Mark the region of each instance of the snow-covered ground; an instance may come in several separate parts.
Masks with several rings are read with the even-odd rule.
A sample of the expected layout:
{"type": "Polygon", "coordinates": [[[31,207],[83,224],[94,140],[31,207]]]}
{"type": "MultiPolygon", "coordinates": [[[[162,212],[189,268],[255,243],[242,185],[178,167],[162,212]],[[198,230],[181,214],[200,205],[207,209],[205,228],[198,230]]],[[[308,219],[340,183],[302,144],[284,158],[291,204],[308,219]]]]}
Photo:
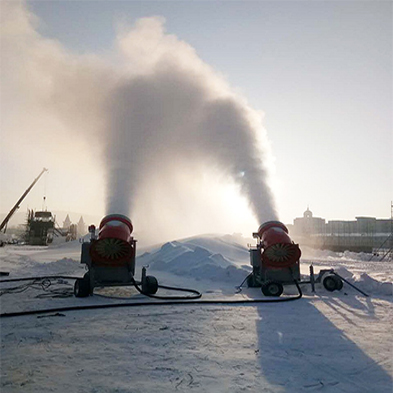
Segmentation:
{"type": "MultiPolygon", "coordinates": [[[[72,311],[1,318],[1,393],[16,392],[210,392],[392,392],[392,362],[391,313],[393,272],[389,261],[370,260],[371,255],[348,253],[342,254],[303,249],[302,273],[307,274],[311,262],[316,270],[330,267],[371,296],[366,298],[344,283],[343,291],[329,293],[319,284],[314,295],[308,285],[303,285],[304,298],[292,302],[238,305],[157,305],[72,311]]],[[[238,294],[236,288],[250,272],[247,247],[248,240],[236,235],[217,236],[207,235],[167,243],[138,251],[137,267],[138,275],[142,266],[149,265],[148,273],[156,276],[161,284],[197,289],[203,293],[202,299],[248,299],[263,298],[258,288],[245,288],[238,294]]],[[[58,279],[1,283],[1,313],[73,306],[150,301],[129,287],[96,289],[95,296],[81,299],[72,297],[73,279],[58,279]]],[[[53,247],[8,246],[0,248],[1,270],[11,272],[1,280],[19,277],[39,277],[49,275],[82,276],[85,270],[80,263],[80,244],[76,241],[53,247]]],[[[284,295],[295,293],[292,287],[287,287],[284,295]]]]}

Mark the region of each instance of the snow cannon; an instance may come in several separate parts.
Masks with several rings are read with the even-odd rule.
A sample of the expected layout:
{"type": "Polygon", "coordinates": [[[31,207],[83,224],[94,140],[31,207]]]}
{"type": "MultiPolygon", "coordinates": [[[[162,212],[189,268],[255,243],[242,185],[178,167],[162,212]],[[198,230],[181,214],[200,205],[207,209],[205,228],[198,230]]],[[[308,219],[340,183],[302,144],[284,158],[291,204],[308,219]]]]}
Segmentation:
{"type": "MultiPolygon", "coordinates": [[[[135,243],[131,235],[133,230],[133,226],[129,218],[125,216],[116,214],[112,214],[103,218],[100,224],[99,229],[98,239],[91,244],[90,251],[91,259],[94,261],[96,265],[111,266],[121,265],[135,258],[135,243]]],[[[132,266],[132,271],[134,274],[134,266],[132,266]]]]}
{"type": "Polygon", "coordinates": [[[86,297],[93,294],[94,287],[141,285],[143,293],[148,294],[153,294],[157,292],[158,288],[158,283],[155,277],[151,276],[146,276],[146,268],[142,269],[142,281],[138,282],[134,279],[135,269],[136,247],[136,240],[132,237],[133,227],[130,219],[124,215],[116,214],[111,214],[104,217],[101,221],[97,238],[96,233],[96,229],[94,225],[89,226],[90,237],[90,241],[82,243],[81,263],[86,264],[88,270],[82,278],[78,278],[75,282],[74,293],[76,297],[86,297]]]}
{"type": "Polygon", "coordinates": [[[257,239],[257,246],[250,248],[250,263],[253,268],[253,273],[248,277],[248,287],[261,287],[262,291],[265,296],[280,296],[283,291],[283,285],[288,284],[294,284],[294,280],[300,280],[300,267],[299,260],[301,255],[301,251],[298,245],[293,242],[289,236],[287,227],[282,223],[278,221],[270,221],[261,225],[256,233],[253,233],[253,237],[257,239]]]}

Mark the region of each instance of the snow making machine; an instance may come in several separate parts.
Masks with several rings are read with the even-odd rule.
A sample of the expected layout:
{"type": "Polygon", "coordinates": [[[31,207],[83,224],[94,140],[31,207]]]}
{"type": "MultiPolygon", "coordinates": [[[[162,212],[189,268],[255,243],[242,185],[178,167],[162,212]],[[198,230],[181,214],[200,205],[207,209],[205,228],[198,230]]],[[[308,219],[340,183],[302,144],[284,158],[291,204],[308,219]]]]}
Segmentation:
{"type": "Polygon", "coordinates": [[[322,283],[325,288],[329,291],[341,290],[343,286],[343,280],[356,289],[359,290],[336,273],[331,269],[321,269],[317,277],[314,277],[314,272],[312,264],[310,267],[310,279],[306,281],[301,281],[300,264],[301,251],[298,244],[294,243],[289,236],[287,227],[282,223],[278,221],[270,221],[261,225],[256,233],[253,233],[253,237],[257,239],[257,246],[250,248],[250,263],[253,269],[247,280],[248,287],[261,287],[262,293],[266,296],[279,296],[283,293],[284,285],[301,284],[311,284],[313,293],[315,290],[314,283],[322,283]]]}
{"type": "Polygon", "coordinates": [[[292,241],[288,234],[288,230],[285,225],[278,221],[270,221],[261,225],[256,233],[253,233],[253,237],[257,239],[257,246],[250,249],[250,262],[253,270],[247,281],[249,287],[261,287],[262,293],[266,296],[280,296],[283,292],[283,285],[288,284],[293,284],[295,280],[300,282],[300,266],[299,261],[301,254],[299,246],[292,241]]]}
{"type": "Polygon", "coordinates": [[[140,285],[143,293],[152,295],[156,293],[158,289],[158,284],[157,279],[153,276],[146,276],[146,269],[142,268],[142,279],[138,283],[134,278],[135,270],[136,248],[136,240],[132,237],[133,226],[130,219],[124,215],[116,214],[112,214],[104,217],[100,223],[98,237],[96,237],[96,229],[94,225],[89,226],[90,237],[90,241],[82,244],[81,263],[86,264],[87,270],[83,278],[79,278],[75,281],[74,290],[75,297],[86,297],[93,294],[94,288],[97,287],[140,285]]]}

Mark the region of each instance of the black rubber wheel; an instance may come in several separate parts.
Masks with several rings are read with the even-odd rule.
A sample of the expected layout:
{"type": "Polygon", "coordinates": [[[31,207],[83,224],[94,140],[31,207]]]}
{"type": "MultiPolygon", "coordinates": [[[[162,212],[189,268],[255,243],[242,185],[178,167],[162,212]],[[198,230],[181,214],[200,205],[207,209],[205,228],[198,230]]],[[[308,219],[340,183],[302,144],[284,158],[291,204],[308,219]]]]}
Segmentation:
{"type": "Polygon", "coordinates": [[[335,276],[335,278],[337,282],[337,288],[336,288],[339,292],[343,287],[344,283],[343,282],[340,278],[341,277],[335,276]]]}
{"type": "Polygon", "coordinates": [[[262,292],[265,296],[273,296],[280,297],[283,292],[283,286],[281,283],[273,281],[268,281],[264,283],[261,288],[262,292]]]}
{"type": "Polygon", "coordinates": [[[90,290],[90,278],[88,274],[85,274],[83,278],[79,278],[75,281],[74,288],[74,295],[77,297],[85,297],[89,296],[90,290]]]}
{"type": "Polygon", "coordinates": [[[343,287],[343,283],[341,279],[335,275],[329,274],[323,280],[323,285],[325,288],[327,290],[331,292],[336,291],[334,290],[339,290],[343,287]]]}
{"type": "Polygon", "coordinates": [[[158,289],[158,283],[157,279],[153,276],[146,276],[145,280],[142,281],[142,292],[146,293],[147,294],[152,295],[156,293],[158,289]]]}

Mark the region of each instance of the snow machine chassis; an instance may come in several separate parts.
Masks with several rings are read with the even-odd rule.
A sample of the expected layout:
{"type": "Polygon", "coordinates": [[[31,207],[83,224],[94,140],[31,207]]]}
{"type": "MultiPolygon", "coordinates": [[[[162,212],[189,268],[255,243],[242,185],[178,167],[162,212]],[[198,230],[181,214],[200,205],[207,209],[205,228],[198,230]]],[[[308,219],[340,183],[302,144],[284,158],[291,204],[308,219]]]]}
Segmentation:
{"type": "Polygon", "coordinates": [[[293,280],[286,280],[282,281],[278,279],[268,279],[266,272],[261,272],[261,267],[254,266],[252,273],[248,276],[247,281],[248,287],[259,287],[265,296],[280,296],[283,291],[284,285],[293,285],[295,280],[299,285],[304,284],[311,284],[312,292],[315,293],[315,284],[322,284],[328,292],[339,291],[343,288],[344,282],[368,298],[369,295],[361,290],[334,271],[334,269],[321,269],[316,277],[315,275],[313,265],[310,265],[310,276],[309,280],[300,280],[300,273],[297,277],[294,276],[293,280]]]}
{"type": "Polygon", "coordinates": [[[77,297],[86,297],[94,294],[94,288],[112,287],[127,286],[138,286],[144,294],[153,295],[157,292],[158,288],[158,282],[155,276],[146,276],[146,267],[142,267],[142,279],[138,281],[134,279],[131,273],[128,274],[128,279],[120,281],[101,281],[97,280],[94,272],[94,268],[85,273],[85,275],[81,278],[76,279],[74,286],[74,295],[77,297]]]}
{"type": "Polygon", "coordinates": [[[315,293],[315,283],[322,283],[325,289],[330,292],[343,289],[343,281],[367,297],[368,295],[361,291],[338,274],[332,269],[322,269],[315,278],[313,265],[310,266],[310,278],[306,281],[301,281],[300,266],[301,251],[298,244],[295,244],[289,236],[288,228],[281,221],[267,221],[259,227],[258,231],[252,234],[257,241],[256,247],[249,245],[250,261],[253,270],[246,279],[248,287],[260,287],[264,296],[272,296],[279,297],[283,293],[284,285],[291,285],[295,284],[299,290],[299,284],[311,284],[313,294],[315,293]]]}
{"type": "Polygon", "coordinates": [[[97,266],[91,259],[90,251],[91,243],[87,242],[82,244],[81,263],[86,265],[87,271],[82,278],[78,278],[75,282],[74,287],[74,295],[77,297],[86,297],[93,294],[94,288],[126,286],[139,286],[144,294],[153,295],[158,291],[158,280],[153,276],[146,275],[147,267],[143,267],[140,281],[134,280],[135,262],[135,257],[133,256],[127,263],[120,266],[113,267],[109,266],[97,266]]]}

